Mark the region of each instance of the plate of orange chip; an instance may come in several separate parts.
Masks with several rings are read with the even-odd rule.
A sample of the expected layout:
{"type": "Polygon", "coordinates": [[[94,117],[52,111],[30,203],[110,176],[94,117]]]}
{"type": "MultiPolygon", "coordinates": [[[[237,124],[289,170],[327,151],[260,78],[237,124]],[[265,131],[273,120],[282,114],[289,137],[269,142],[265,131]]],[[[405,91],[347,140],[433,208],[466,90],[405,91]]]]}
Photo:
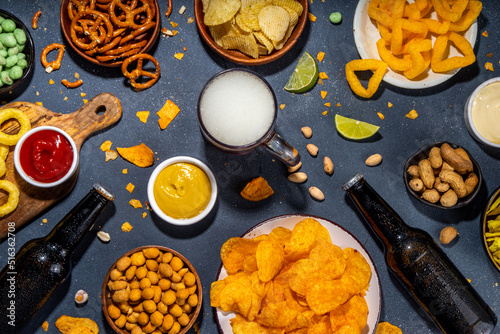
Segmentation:
{"type": "MultiPolygon", "coordinates": [[[[405,1],[399,0],[392,2],[390,6],[379,0],[360,0],[355,11],[353,26],[355,43],[359,54],[362,59],[381,59],[389,65],[388,70],[383,79],[387,83],[398,87],[410,89],[421,89],[436,86],[446,81],[452,77],[462,68],[475,62],[475,57],[473,49],[477,36],[478,29],[476,19],[482,8],[482,3],[477,0],[466,1],[462,0],[456,1],[452,8],[440,5],[434,8],[434,1],[426,0],[405,1]]],[[[442,4],[441,0],[437,2],[442,4]]]]}
{"type": "Polygon", "coordinates": [[[211,306],[216,308],[216,319],[221,333],[258,333],[267,331],[273,333],[282,330],[304,330],[315,333],[338,332],[343,327],[353,329],[363,334],[374,333],[380,316],[381,308],[381,287],[377,271],[369,254],[360,242],[349,232],[342,227],[326,219],[309,215],[294,214],[275,217],[256,225],[242,236],[228,239],[221,247],[221,256],[222,264],[215,281],[211,284],[210,297],[211,306]]]}

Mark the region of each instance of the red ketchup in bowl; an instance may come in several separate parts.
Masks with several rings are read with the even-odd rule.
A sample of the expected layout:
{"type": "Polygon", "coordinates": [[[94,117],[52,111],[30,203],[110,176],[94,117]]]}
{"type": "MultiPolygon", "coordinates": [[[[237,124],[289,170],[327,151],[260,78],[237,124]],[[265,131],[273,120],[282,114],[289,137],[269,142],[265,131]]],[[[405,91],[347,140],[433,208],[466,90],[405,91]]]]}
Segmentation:
{"type": "Polygon", "coordinates": [[[54,182],[64,177],[71,167],[74,157],[74,153],[71,144],[65,136],[53,130],[47,129],[34,133],[25,140],[21,147],[19,156],[21,165],[24,172],[35,181],[46,183],[54,182]]]}

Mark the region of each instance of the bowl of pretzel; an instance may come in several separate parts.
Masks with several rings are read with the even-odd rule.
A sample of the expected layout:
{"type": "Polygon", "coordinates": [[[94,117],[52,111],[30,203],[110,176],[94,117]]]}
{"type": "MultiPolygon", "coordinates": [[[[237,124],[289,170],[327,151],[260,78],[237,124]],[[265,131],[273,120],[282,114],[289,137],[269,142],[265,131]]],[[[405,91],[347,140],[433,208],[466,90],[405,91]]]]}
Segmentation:
{"type": "Polygon", "coordinates": [[[131,2],[123,0],[61,0],[60,20],[63,33],[69,45],[82,57],[95,64],[108,67],[119,67],[126,58],[141,53],[147,53],[157,41],[161,27],[159,4],[157,0],[139,0],[131,2]]]}

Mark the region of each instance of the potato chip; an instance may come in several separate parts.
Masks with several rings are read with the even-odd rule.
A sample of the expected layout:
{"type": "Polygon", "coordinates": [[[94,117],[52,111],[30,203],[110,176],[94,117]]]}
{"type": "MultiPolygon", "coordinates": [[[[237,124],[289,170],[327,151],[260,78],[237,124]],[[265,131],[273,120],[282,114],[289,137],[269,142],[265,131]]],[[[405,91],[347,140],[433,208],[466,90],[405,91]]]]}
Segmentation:
{"type": "Polygon", "coordinates": [[[285,246],[285,249],[289,249],[290,240],[291,238],[292,232],[290,229],[283,227],[276,227],[269,233],[269,237],[273,238],[280,242],[281,244],[285,246]]]}
{"type": "Polygon", "coordinates": [[[396,326],[393,325],[388,322],[381,322],[379,323],[378,324],[375,333],[376,334],[402,334],[402,330],[396,326]]]}
{"type": "MultiPolygon", "coordinates": [[[[308,334],[329,334],[333,333],[331,327],[329,319],[327,316],[322,316],[324,317],[321,317],[320,321],[313,324],[309,329],[307,333],[308,334]]],[[[334,333],[344,334],[351,333],[355,333],[357,332],[352,332],[346,331],[348,332],[336,332],[334,333]]]]}
{"type": "Polygon", "coordinates": [[[274,49],[274,45],[272,41],[262,32],[260,31],[255,31],[257,32],[253,32],[253,34],[258,41],[266,48],[266,54],[270,54],[274,49]]]}
{"type": "Polygon", "coordinates": [[[345,271],[346,267],[346,260],[344,257],[344,251],[340,247],[330,243],[324,243],[319,245],[312,249],[309,255],[309,259],[313,261],[318,268],[322,275],[323,279],[336,279],[343,275],[345,271]]]}
{"type": "Polygon", "coordinates": [[[261,281],[266,282],[272,280],[275,276],[282,268],[284,261],[285,256],[284,252],[283,245],[273,238],[267,238],[269,239],[260,242],[257,248],[256,255],[258,274],[261,281]]]}
{"type": "Polygon", "coordinates": [[[258,15],[262,9],[271,4],[265,0],[261,0],[250,5],[244,7],[242,6],[240,11],[241,15],[241,18],[245,24],[247,26],[253,30],[257,31],[261,30],[261,25],[260,27],[258,15]]]}
{"type": "Polygon", "coordinates": [[[232,312],[238,313],[246,317],[248,314],[252,305],[252,291],[240,283],[238,282],[231,282],[225,286],[221,292],[220,297],[220,308],[225,312],[231,311],[232,312]]]}
{"type": "Polygon", "coordinates": [[[278,41],[273,41],[273,44],[276,50],[281,50],[284,46],[293,32],[297,23],[298,23],[298,18],[299,18],[296,12],[295,12],[290,8],[286,6],[282,7],[289,12],[290,18],[289,25],[286,33],[282,40],[278,41]]]}
{"type": "Polygon", "coordinates": [[[245,22],[241,14],[241,13],[238,12],[235,16],[235,22],[238,27],[243,31],[248,33],[252,33],[253,31],[245,22]]]}
{"type": "Polygon", "coordinates": [[[124,148],[117,148],[118,154],[123,158],[139,167],[147,167],[151,166],[154,162],[154,154],[152,150],[143,143],[132,147],[124,148]]]}
{"type": "Polygon", "coordinates": [[[346,288],[351,295],[358,294],[364,294],[368,287],[371,276],[371,268],[366,260],[360,252],[352,248],[344,248],[344,255],[346,259],[346,268],[344,273],[340,279],[345,285],[346,288]]]}
{"type": "Polygon", "coordinates": [[[65,334],[69,334],[74,328],[84,327],[88,328],[91,332],[95,334],[100,333],[97,324],[92,320],[88,318],[76,318],[64,315],[60,316],[55,323],[56,328],[58,328],[61,333],[65,334]]]}
{"type": "Polygon", "coordinates": [[[329,315],[331,327],[334,332],[342,331],[342,328],[350,326],[351,328],[356,329],[355,333],[356,332],[360,333],[362,329],[366,326],[368,313],[368,308],[366,300],[362,297],[358,295],[355,295],[348,300],[348,301],[334,309],[335,310],[330,311],[329,315]]]}
{"type": "Polygon", "coordinates": [[[317,280],[320,281],[323,279],[320,272],[318,267],[315,262],[310,259],[301,259],[294,262],[290,270],[291,275],[288,282],[292,290],[297,293],[304,296],[306,295],[309,289],[311,284],[314,284],[317,280]]]}
{"type": "Polygon", "coordinates": [[[164,130],[171,122],[177,115],[179,113],[180,109],[175,103],[170,100],[167,99],[167,100],[164,105],[157,113],[159,117],[158,123],[159,123],[161,129],[164,130]]]}
{"type": "Polygon", "coordinates": [[[133,227],[130,223],[126,222],[122,224],[121,229],[124,232],[130,232],[133,228],[133,227]]]}
{"type": "Polygon", "coordinates": [[[286,301],[275,303],[268,303],[264,306],[262,308],[260,312],[256,318],[259,323],[265,326],[274,327],[285,327],[293,321],[298,314],[297,310],[292,309],[287,305],[286,301]]]}
{"type": "Polygon", "coordinates": [[[224,281],[223,280],[219,280],[211,283],[210,294],[210,298],[211,306],[214,307],[220,307],[220,295],[222,291],[226,285],[224,281]]]}
{"type": "Polygon", "coordinates": [[[322,243],[331,243],[331,239],[328,230],[324,227],[316,220],[312,218],[306,218],[295,225],[292,231],[290,242],[290,248],[287,257],[287,261],[301,258],[309,254],[312,248],[322,243]]]}
{"type": "Polygon", "coordinates": [[[232,329],[233,333],[236,334],[268,334],[267,330],[257,323],[252,321],[252,322],[247,321],[245,318],[237,314],[236,317],[231,319],[230,322],[232,329]]]}
{"type": "Polygon", "coordinates": [[[274,194],[274,192],[267,182],[263,177],[259,176],[248,183],[240,193],[243,198],[250,201],[260,201],[265,199],[269,197],[274,194]]]}
{"type": "Polygon", "coordinates": [[[243,265],[245,258],[251,256],[255,256],[259,242],[254,240],[236,237],[228,239],[222,246],[220,253],[221,258],[224,266],[228,274],[234,274],[239,271],[243,270],[243,265]]]}
{"type": "Polygon", "coordinates": [[[303,7],[300,2],[293,0],[272,0],[272,4],[275,5],[284,7],[288,7],[292,9],[296,12],[298,17],[300,17],[301,16],[303,11],[303,7]]]}
{"type": "Polygon", "coordinates": [[[246,36],[225,36],[220,39],[221,45],[224,49],[235,49],[253,58],[257,59],[259,55],[258,47],[256,42],[252,35],[246,36]]]}
{"type": "Polygon", "coordinates": [[[261,9],[258,15],[259,25],[266,36],[271,40],[275,42],[282,40],[287,32],[290,21],[290,16],[287,10],[282,7],[274,5],[269,5],[261,9]]]}
{"type": "Polygon", "coordinates": [[[210,0],[208,4],[208,8],[204,16],[204,24],[208,26],[212,26],[222,24],[231,20],[240,8],[241,4],[240,0],[210,0]]]}

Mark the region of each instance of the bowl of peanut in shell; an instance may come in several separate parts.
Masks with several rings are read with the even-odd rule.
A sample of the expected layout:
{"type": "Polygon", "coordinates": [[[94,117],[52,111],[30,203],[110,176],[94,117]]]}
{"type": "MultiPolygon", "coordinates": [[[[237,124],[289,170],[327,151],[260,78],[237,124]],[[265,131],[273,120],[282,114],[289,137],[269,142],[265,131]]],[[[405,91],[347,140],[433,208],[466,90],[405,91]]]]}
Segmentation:
{"type": "Polygon", "coordinates": [[[101,291],[101,300],[103,312],[108,323],[117,334],[138,334],[155,332],[184,334],[193,326],[200,312],[202,303],[202,287],[200,278],[194,267],[185,256],[174,250],[163,246],[149,245],[133,249],[125,253],[111,266],[104,279],[101,291]]]}
{"type": "Polygon", "coordinates": [[[466,149],[455,144],[443,141],[427,145],[421,148],[409,157],[404,166],[403,176],[405,185],[408,193],[418,201],[430,206],[442,209],[454,209],[466,206],[476,197],[482,184],[482,173],[479,165],[466,149]]]}

